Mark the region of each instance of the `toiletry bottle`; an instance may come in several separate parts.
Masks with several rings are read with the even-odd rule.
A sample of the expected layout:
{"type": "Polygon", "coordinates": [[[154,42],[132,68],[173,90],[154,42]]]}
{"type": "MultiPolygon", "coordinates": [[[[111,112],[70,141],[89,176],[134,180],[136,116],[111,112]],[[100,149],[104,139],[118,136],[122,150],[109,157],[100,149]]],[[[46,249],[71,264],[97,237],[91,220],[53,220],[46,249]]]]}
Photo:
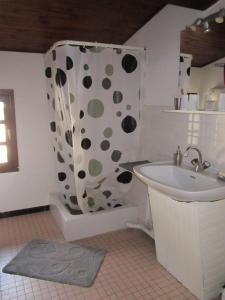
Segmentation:
{"type": "Polygon", "coordinates": [[[177,149],[177,150],[174,154],[174,164],[180,166],[182,164],[182,160],[183,156],[179,145],[177,149]]]}

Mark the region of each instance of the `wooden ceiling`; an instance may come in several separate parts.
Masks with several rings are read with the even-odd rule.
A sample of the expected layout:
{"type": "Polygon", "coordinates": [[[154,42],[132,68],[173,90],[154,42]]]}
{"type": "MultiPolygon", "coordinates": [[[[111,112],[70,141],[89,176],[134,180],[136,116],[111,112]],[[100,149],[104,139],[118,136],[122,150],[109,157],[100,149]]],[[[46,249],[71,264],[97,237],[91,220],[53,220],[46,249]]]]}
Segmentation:
{"type": "Polygon", "coordinates": [[[205,9],[217,1],[215,0],[132,0],[0,0],[0,50],[44,53],[55,42],[61,40],[71,40],[94,41],[108,43],[122,44],[160,10],[168,3],[198,9],[205,9]]]}
{"type": "Polygon", "coordinates": [[[211,31],[206,33],[199,29],[195,32],[190,31],[190,29],[187,29],[181,33],[181,52],[184,53],[192,54],[193,56],[192,62],[192,66],[197,67],[201,67],[213,62],[221,58],[225,57],[225,23],[219,24],[214,22],[210,23],[211,31]]]}

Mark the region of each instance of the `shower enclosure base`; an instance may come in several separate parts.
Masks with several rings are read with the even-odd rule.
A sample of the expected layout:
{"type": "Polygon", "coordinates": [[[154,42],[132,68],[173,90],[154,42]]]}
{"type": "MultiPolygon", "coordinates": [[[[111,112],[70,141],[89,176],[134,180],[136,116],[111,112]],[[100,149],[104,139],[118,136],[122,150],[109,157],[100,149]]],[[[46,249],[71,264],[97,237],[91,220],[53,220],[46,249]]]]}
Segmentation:
{"type": "Polygon", "coordinates": [[[126,228],[126,223],[137,223],[138,219],[137,208],[134,206],[127,205],[120,207],[94,213],[90,213],[79,215],[71,215],[61,201],[57,193],[50,193],[50,210],[55,220],[62,232],[64,236],[67,241],[71,241],[88,237],[93,236],[99,234],[126,228]]]}

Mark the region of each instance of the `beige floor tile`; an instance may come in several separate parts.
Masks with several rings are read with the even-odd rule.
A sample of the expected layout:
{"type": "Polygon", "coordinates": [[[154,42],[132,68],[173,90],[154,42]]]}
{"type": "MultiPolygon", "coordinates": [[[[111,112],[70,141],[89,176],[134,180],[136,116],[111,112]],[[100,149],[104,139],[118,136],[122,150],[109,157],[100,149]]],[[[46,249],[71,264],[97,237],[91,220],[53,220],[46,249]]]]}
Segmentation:
{"type": "MultiPolygon", "coordinates": [[[[106,249],[108,252],[95,281],[94,285],[89,288],[84,288],[31,278],[6,274],[0,272],[0,298],[3,300],[12,300],[16,299],[25,300],[93,300],[134,300],[138,299],[149,300],[164,300],[169,299],[180,300],[187,299],[192,300],[196,299],[193,295],[166,271],[156,260],[154,241],[140,231],[127,229],[76,241],[80,245],[89,247],[106,249]]],[[[33,239],[64,240],[49,211],[22,216],[0,219],[0,265],[1,269],[11,260],[26,243],[33,239]]]]}

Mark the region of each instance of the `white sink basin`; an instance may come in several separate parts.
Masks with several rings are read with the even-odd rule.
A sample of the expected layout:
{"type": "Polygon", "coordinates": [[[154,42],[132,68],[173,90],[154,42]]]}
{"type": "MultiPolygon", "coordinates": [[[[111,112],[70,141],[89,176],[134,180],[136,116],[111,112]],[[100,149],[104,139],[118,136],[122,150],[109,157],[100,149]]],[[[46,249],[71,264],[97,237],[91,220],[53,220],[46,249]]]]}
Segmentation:
{"type": "Polygon", "coordinates": [[[138,166],[133,169],[138,178],[148,185],[158,190],[174,199],[181,201],[214,201],[218,200],[225,199],[225,183],[212,176],[207,176],[200,173],[197,173],[188,169],[172,165],[164,164],[159,163],[159,164],[153,163],[155,164],[150,164],[138,166]]]}

